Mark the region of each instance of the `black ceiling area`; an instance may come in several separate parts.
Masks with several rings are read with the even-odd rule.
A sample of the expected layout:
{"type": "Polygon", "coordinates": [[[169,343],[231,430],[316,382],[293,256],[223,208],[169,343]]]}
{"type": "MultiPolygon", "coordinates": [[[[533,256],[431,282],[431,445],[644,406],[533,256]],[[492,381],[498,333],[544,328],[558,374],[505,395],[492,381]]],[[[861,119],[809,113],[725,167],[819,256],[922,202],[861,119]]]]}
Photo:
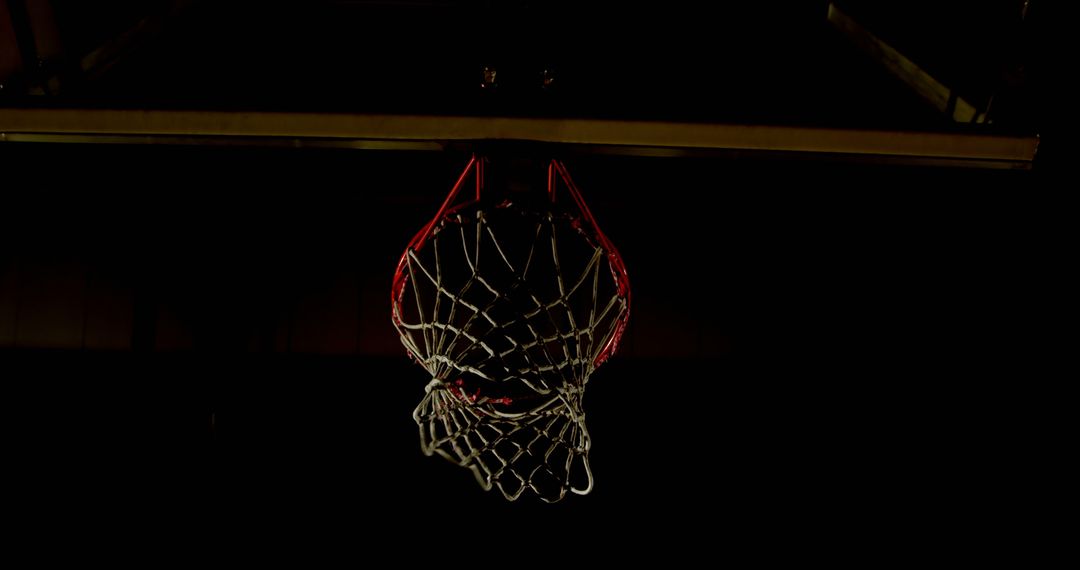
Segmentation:
{"type": "MultiPolygon", "coordinates": [[[[833,27],[826,17],[832,3],[816,1],[778,1],[732,4],[708,11],[695,2],[667,2],[664,6],[562,2],[401,1],[209,2],[192,1],[114,2],[52,2],[54,43],[44,54],[40,35],[23,42],[41,69],[24,69],[12,79],[4,95],[12,97],[16,86],[56,75],[59,100],[17,99],[21,103],[200,108],[610,117],[632,119],[753,122],[917,129],[947,128],[947,124],[833,27]],[[484,93],[478,89],[484,65],[498,68],[499,89],[484,93]],[[539,88],[544,70],[552,72],[551,89],[539,88]],[[96,53],[100,61],[86,62],[86,55],[96,53]]],[[[981,103],[1023,80],[1033,43],[1025,2],[851,2],[838,4],[935,76],[981,103]]],[[[1007,129],[1033,129],[1022,105],[1009,100],[1007,129]]]]}
{"type": "Polygon", "coordinates": [[[1038,1],[805,1],[616,3],[470,0],[152,1],[0,0],[0,398],[6,419],[7,512],[16,513],[17,541],[38,552],[154,553],[200,560],[273,558],[281,551],[372,565],[486,563],[613,564],[628,554],[655,564],[919,561],[943,550],[1001,560],[1014,553],[1018,501],[1004,493],[1022,463],[1018,408],[995,401],[1025,378],[1004,375],[1004,362],[1029,340],[1025,287],[1039,281],[1040,220],[1045,166],[1038,1]],[[467,470],[421,452],[412,413],[432,377],[408,356],[391,319],[391,286],[401,254],[439,208],[463,168],[476,154],[488,158],[499,183],[562,160],[626,267],[634,297],[622,346],[591,378],[584,401],[595,490],[548,505],[527,495],[514,502],[480,488],[467,470]]]}
{"type": "Polygon", "coordinates": [[[731,5],[706,18],[695,5],[583,7],[582,3],[476,2],[295,2],[271,9],[252,4],[206,3],[185,14],[146,50],[117,64],[98,80],[71,90],[73,100],[90,105],[159,105],[284,110],[550,115],[682,120],[734,120],[769,123],[790,122],[839,126],[864,125],[941,127],[944,123],[848,45],[828,27],[821,2],[731,5]],[[499,68],[500,88],[496,94],[477,90],[485,64],[499,68]],[[550,93],[540,89],[540,74],[549,67],[556,76],[550,93]]]}

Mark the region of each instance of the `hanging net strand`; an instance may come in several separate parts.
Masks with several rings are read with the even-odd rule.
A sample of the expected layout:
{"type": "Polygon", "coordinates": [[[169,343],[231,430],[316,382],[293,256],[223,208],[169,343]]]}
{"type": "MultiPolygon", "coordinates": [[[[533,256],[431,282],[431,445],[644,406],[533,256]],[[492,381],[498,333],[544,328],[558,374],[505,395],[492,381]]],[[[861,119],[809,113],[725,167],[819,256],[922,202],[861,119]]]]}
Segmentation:
{"type": "Polygon", "coordinates": [[[530,490],[545,501],[559,501],[569,492],[586,495],[594,485],[588,459],[590,444],[582,404],[584,388],[593,371],[615,352],[628,319],[630,299],[629,279],[619,254],[599,228],[561,162],[553,161],[548,169],[548,199],[541,204],[485,201],[482,196],[484,159],[473,157],[433,220],[415,236],[399,262],[392,290],[393,321],[410,356],[425,368],[431,377],[424,398],[412,414],[419,427],[422,451],[428,455],[437,454],[472,471],[484,490],[496,487],[510,501],[530,490]],[[475,199],[457,200],[470,174],[476,179],[475,199]],[[572,200],[556,200],[561,188],[572,200]]]}

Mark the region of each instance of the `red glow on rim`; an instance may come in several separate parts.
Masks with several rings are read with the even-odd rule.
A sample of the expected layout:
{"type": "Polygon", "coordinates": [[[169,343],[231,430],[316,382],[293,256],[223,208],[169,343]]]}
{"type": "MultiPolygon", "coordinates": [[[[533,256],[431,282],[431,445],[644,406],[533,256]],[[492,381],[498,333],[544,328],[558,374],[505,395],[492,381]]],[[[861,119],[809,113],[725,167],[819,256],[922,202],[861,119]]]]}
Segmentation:
{"type": "Polygon", "coordinates": [[[481,398],[481,389],[477,387],[474,393],[470,395],[465,392],[463,379],[459,378],[449,388],[450,393],[465,403],[480,404],[511,405],[514,400],[510,397],[488,398],[487,397],[481,398]]]}
{"type": "Polygon", "coordinates": [[[556,200],[555,183],[555,173],[561,178],[581,214],[582,222],[590,229],[598,244],[607,253],[610,269],[620,297],[626,298],[626,309],[620,316],[610,339],[597,356],[593,365],[598,366],[608,359],[617,349],[628,321],[631,299],[629,279],[625,264],[615,246],[599,227],[576,185],[571,178],[564,164],[557,160],[552,160],[548,176],[548,191],[552,201],[556,200]]]}
{"type": "MultiPolygon", "coordinates": [[[[572,180],[564,164],[558,160],[552,160],[548,168],[547,192],[552,203],[557,199],[557,180],[562,180],[580,214],[575,227],[584,226],[585,235],[595,240],[597,245],[606,252],[609,265],[619,296],[626,299],[626,309],[617,319],[612,335],[594,360],[594,366],[599,366],[613,355],[620,343],[628,321],[631,297],[629,278],[624,262],[615,246],[600,229],[576,185],[572,180]]],[[[394,277],[391,294],[393,323],[398,326],[402,326],[399,307],[408,277],[406,271],[409,261],[409,253],[419,251],[427,241],[438,224],[446,218],[470,173],[475,169],[475,200],[479,201],[483,188],[485,159],[473,155],[436,214],[413,238],[399,260],[394,277]]]]}
{"type": "Polygon", "coordinates": [[[420,229],[410,242],[400,259],[396,269],[392,287],[392,311],[394,323],[399,326],[401,323],[397,306],[400,302],[407,279],[405,271],[408,264],[409,252],[421,249],[438,223],[442,221],[461,189],[471,170],[476,167],[476,199],[479,200],[483,184],[482,159],[473,155],[436,214],[429,223],[420,229]]]}

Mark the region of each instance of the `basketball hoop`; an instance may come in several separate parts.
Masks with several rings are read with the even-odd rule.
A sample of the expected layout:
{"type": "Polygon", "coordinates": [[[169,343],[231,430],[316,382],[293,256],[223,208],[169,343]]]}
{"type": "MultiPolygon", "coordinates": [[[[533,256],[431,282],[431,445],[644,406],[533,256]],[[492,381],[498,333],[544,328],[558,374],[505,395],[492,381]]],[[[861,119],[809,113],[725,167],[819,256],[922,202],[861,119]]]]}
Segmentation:
{"type": "Polygon", "coordinates": [[[427,455],[437,454],[472,471],[485,491],[495,487],[510,501],[530,490],[549,503],[561,500],[567,493],[588,494],[594,485],[588,458],[590,442],[581,401],[591,373],[615,352],[627,322],[631,297],[627,272],[618,252],[599,228],[562,162],[552,160],[547,169],[547,195],[489,197],[484,190],[485,159],[473,156],[434,218],[417,233],[400,259],[392,286],[392,317],[408,352],[431,376],[424,398],[412,414],[419,427],[422,451],[427,455]],[[470,178],[475,182],[475,192],[463,192],[470,178]]]}

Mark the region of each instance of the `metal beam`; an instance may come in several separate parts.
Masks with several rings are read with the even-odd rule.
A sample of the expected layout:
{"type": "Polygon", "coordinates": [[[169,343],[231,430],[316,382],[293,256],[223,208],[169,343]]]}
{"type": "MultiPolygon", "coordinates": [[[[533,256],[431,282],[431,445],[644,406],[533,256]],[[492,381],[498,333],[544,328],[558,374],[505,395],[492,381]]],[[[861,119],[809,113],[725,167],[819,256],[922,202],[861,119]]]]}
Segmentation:
{"type": "Polygon", "coordinates": [[[839,8],[835,3],[829,3],[827,19],[857,47],[882,66],[940,112],[957,123],[981,123],[988,122],[987,109],[980,109],[946,85],[921,68],[917,64],[864,27],[839,8]]]}
{"type": "Polygon", "coordinates": [[[84,75],[83,79],[92,81],[103,75],[127,54],[132,52],[161,34],[169,21],[175,19],[199,1],[197,0],[170,0],[162,6],[151,7],[150,13],[144,17],[129,29],[111,38],[80,58],[79,66],[84,75]]]}
{"type": "Polygon", "coordinates": [[[1011,168],[1028,168],[1035,155],[1039,139],[1034,136],[1012,136],[962,133],[916,132],[749,125],[577,119],[356,114],[153,110],[46,109],[0,108],[0,141],[47,142],[87,142],[211,144],[256,144],[379,147],[431,149],[434,145],[496,140],[525,141],[606,148],[625,153],[658,154],[700,153],[708,151],[741,151],[776,153],[805,153],[904,162],[955,164],[1011,168]]]}

